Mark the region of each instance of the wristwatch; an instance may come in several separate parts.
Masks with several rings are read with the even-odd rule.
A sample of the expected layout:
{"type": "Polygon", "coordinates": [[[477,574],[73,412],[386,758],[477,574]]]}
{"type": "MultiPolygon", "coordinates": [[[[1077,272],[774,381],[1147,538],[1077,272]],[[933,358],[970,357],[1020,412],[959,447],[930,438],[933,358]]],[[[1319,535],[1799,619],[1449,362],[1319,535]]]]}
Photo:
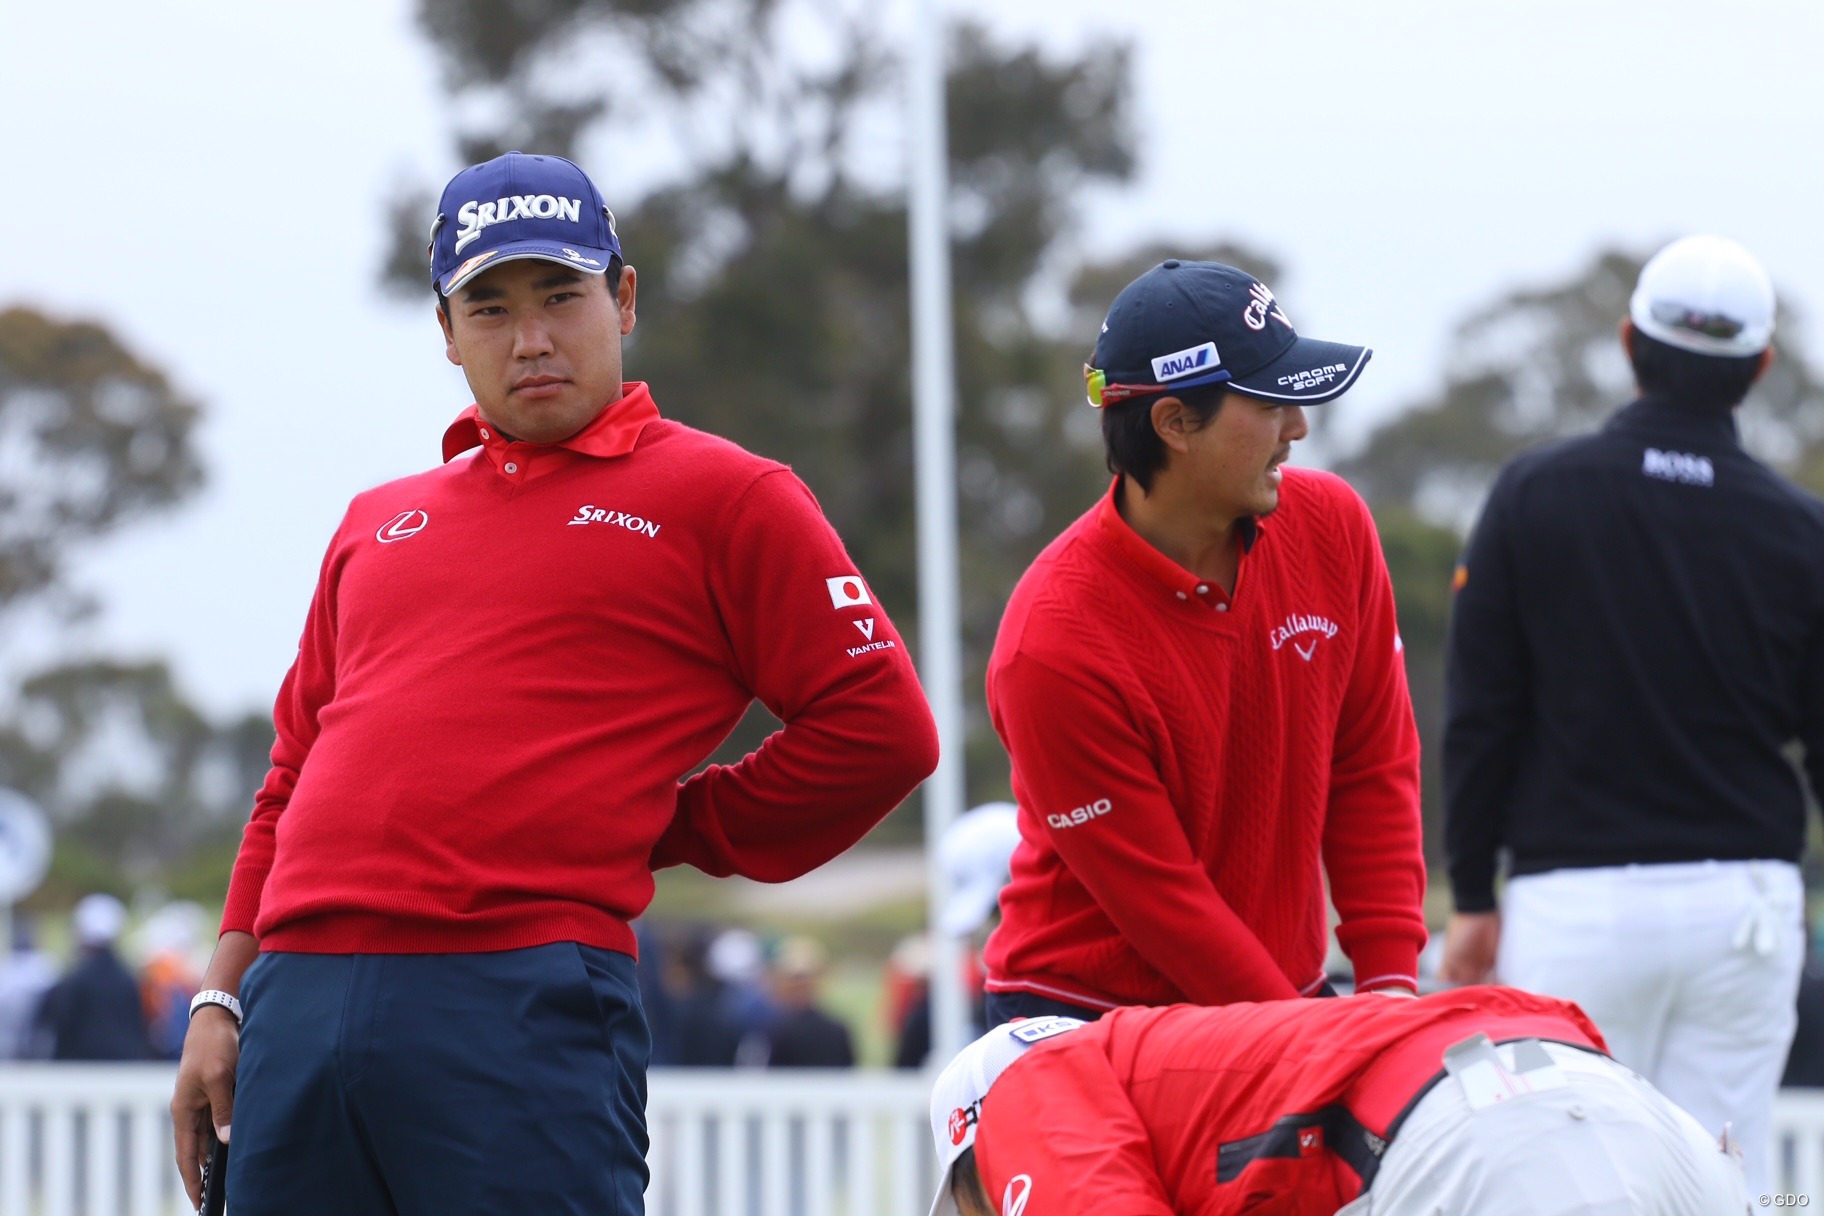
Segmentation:
{"type": "Polygon", "coordinates": [[[197,993],[190,1002],[189,1015],[193,1018],[198,1009],[208,1005],[215,1005],[224,1008],[239,1026],[244,1018],[241,1004],[235,996],[223,991],[212,989],[206,989],[197,993]]]}

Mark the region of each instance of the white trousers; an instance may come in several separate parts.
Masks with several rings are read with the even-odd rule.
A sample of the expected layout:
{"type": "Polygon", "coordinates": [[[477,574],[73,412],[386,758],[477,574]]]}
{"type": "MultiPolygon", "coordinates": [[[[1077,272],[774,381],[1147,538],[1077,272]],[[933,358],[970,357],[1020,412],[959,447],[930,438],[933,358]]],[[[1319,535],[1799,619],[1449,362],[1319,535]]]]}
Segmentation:
{"type": "Polygon", "coordinates": [[[1490,1046],[1483,1040],[1489,1065],[1473,1064],[1442,1079],[1411,1112],[1391,1143],[1368,1191],[1338,1216],[1738,1216],[1749,1206],[1741,1167],[1702,1127],[1631,1071],[1599,1054],[1555,1044],[1490,1046]]]}
{"type": "Polygon", "coordinates": [[[1784,862],[1704,862],[1561,870],[1509,880],[1505,891],[1496,972],[1501,983],[1574,1001],[1598,1024],[1615,1058],[1639,1073],[1713,1134],[1728,1123],[1742,1148],[1749,1191],[1754,1197],[1770,1189],[1772,1107],[1796,1024],[1796,992],[1805,950],[1802,883],[1797,867],[1784,862]]]}

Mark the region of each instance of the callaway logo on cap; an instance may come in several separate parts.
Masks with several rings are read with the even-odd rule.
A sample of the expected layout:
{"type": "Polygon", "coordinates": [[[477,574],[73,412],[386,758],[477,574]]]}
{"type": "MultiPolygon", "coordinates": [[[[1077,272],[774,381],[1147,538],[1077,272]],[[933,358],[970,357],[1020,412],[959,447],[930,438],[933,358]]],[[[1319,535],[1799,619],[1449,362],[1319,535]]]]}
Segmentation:
{"type": "Polygon", "coordinates": [[[1255,398],[1304,404],[1330,401],[1348,388],[1373,353],[1366,348],[1301,338],[1268,286],[1245,272],[1224,264],[1171,259],[1148,271],[1126,287],[1111,305],[1085,375],[1090,403],[1099,407],[1216,383],[1255,398]]]}
{"type": "Polygon", "coordinates": [[[484,269],[510,261],[531,258],[564,264],[584,273],[603,274],[622,257],[613,217],[591,179],[580,167],[563,158],[510,152],[456,174],[444,189],[432,230],[429,250],[434,287],[446,297],[484,269]]]}

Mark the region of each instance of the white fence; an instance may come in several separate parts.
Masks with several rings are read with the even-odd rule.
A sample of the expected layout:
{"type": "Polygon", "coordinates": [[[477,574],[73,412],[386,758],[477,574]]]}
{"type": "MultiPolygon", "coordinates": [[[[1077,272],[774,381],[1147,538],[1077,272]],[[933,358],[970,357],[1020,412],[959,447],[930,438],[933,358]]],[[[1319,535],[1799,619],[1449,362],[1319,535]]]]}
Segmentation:
{"type": "MultiPolygon", "coordinates": [[[[927,1111],[928,1080],[920,1075],[882,1072],[655,1070],[650,1079],[651,1178],[646,1207],[651,1216],[924,1216],[935,1181],[927,1111]]],[[[0,1064],[0,1216],[173,1216],[190,1211],[175,1169],[168,1111],[174,1073],[167,1065],[0,1064]]]]}
{"type": "MultiPolygon", "coordinates": [[[[927,1080],[917,1074],[729,1071],[656,1071],[651,1078],[652,1178],[646,1206],[653,1216],[923,1216],[935,1184],[926,1110],[927,1080]]],[[[172,1162],[168,1114],[172,1074],[166,1066],[8,1065],[0,1065],[0,1216],[172,1216],[189,1211],[172,1162]]],[[[1778,1191],[1824,1204],[1824,1091],[1786,1091],[1776,1108],[1778,1191]]]]}

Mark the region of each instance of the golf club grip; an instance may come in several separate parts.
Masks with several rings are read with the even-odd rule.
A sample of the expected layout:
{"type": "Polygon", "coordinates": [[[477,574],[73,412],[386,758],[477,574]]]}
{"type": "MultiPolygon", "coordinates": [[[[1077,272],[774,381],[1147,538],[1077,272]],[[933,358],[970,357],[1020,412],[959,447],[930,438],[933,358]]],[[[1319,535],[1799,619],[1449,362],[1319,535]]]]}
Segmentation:
{"type": "Polygon", "coordinates": [[[199,1216],[223,1216],[225,1209],[226,1175],[228,1156],[228,1145],[212,1136],[210,1157],[203,1181],[202,1203],[199,1209],[199,1216]]]}

